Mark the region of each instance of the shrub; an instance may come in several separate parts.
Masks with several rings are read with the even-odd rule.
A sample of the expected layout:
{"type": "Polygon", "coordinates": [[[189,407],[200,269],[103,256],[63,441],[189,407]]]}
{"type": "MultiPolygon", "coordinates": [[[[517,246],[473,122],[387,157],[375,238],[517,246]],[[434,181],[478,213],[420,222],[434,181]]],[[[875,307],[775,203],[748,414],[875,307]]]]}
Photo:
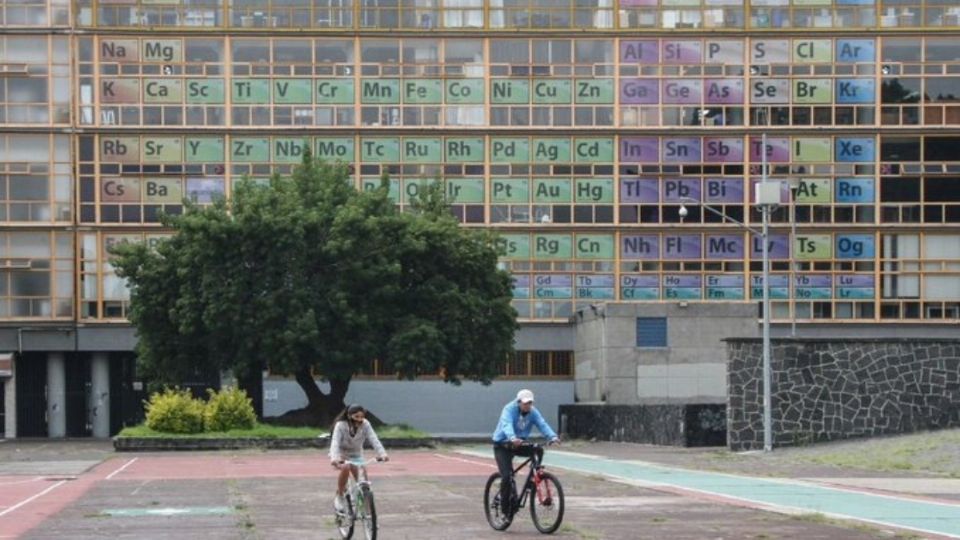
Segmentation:
{"type": "Polygon", "coordinates": [[[146,405],[146,423],[149,428],[156,431],[172,433],[198,433],[203,431],[204,423],[204,406],[202,402],[192,397],[188,390],[172,389],[168,388],[161,392],[153,393],[146,405]]]}
{"type": "Polygon", "coordinates": [[[207,431],[216,432],[227,431],[235,429],[249,430],[254,428],[256,423],[256,416],[251,400],[244,391],[238,388],[228,388],[223,389],[219,392],[208,390],[210,396],[203,413],[204,426],[207,431]]]}

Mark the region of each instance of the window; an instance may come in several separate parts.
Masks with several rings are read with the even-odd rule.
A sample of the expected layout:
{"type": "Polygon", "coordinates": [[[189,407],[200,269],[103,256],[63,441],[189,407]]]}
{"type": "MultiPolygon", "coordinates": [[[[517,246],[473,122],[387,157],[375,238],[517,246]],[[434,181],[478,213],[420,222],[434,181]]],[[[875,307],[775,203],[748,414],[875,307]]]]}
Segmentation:
{"type": "Polygon", "coordinates": [[[73,304],[73,233],[21,232],[0,232],[0,318],[41,318],[46,319],[71,317],[73,304]]]}
{"type": "Polygon", "coordinates": [[[667,334],[667,319],[664,317],[638,317],[636,322],[637,336],[636,342],[638,347],[667,347],[668,343],[667,334]]]}

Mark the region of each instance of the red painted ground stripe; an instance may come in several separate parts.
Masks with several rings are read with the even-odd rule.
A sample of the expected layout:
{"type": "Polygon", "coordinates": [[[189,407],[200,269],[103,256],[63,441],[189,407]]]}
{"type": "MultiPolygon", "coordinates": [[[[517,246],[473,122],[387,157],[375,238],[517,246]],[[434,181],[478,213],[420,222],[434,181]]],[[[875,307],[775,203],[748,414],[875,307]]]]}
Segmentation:
{"type": "Polygon", "coordinates": [[[2,501],[7,507],[0,516],[0,538],[15,538],[25,533],[82,496],[86,492],[122,464],[120,459],[111,459],[95,467],[74,480],[40,481],[33,483],[15,484],[2,487],[2,501]],[[29,491],[18,491],[14,496],[18,498],[11,504],[7,504],[7,495],[22,487],[29,487],[29,491]]]}

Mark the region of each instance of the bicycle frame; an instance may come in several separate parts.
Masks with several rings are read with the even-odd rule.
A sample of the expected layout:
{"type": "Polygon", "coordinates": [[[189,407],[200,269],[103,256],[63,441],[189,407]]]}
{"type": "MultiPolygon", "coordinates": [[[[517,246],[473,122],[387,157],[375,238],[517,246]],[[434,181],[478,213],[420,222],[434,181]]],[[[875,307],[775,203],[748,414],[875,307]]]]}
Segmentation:
{"type": "Polygon", "coordinates": [[[350,460],[345,463],[351,466],[351,473],[348,479],[347,492],[353,502],[353,510],[348,516],[351,521],[356,521],[357,509],[363,505],[363,492],[362,488],[371,486],[368,476],[366,466],[371,463],[376,462],[376,460],[373,459],[369,460],[350,460]]]}
{"type": "MultiPolygon", "coordinates": [[[[540,485],[542,481],[542,474],[543,466],[535,451],[534,455],[529,457],[513,470],[513,481],[515,484],[517,473],[529,464],[529,470],[522,489],[518,495],[518,509],[526,506],[527,499],[532,488],[541,504],[552,497],[549,485],[546,486],[545,493],[541,492],[540,485]]],[[[529,445],[535,447],[540,445],[529,445]]]]}

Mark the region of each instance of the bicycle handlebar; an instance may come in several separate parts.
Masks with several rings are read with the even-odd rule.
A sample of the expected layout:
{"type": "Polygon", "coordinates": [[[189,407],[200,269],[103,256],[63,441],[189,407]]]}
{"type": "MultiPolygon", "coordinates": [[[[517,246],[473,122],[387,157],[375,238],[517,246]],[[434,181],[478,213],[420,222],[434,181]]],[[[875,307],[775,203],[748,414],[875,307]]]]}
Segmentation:
{"type": "Polygon", "coordinates": [[[339,461],[340,464],[348,464],[359,467],[364,467],[370,464],[374,463],[378,463],[384,461],[379,458],[373,458],[371,459],[364,459],[356,460],[352,459],[342,460],[339,461]]]}
{"type": "Polygon", "coordinates": [[[520,444],[516,446],[509,440],[497,444],[507,448],[542,448],[544,449],[556,443],[551,442],[543,443],[537,443],[524,441],[520,444]]]}

